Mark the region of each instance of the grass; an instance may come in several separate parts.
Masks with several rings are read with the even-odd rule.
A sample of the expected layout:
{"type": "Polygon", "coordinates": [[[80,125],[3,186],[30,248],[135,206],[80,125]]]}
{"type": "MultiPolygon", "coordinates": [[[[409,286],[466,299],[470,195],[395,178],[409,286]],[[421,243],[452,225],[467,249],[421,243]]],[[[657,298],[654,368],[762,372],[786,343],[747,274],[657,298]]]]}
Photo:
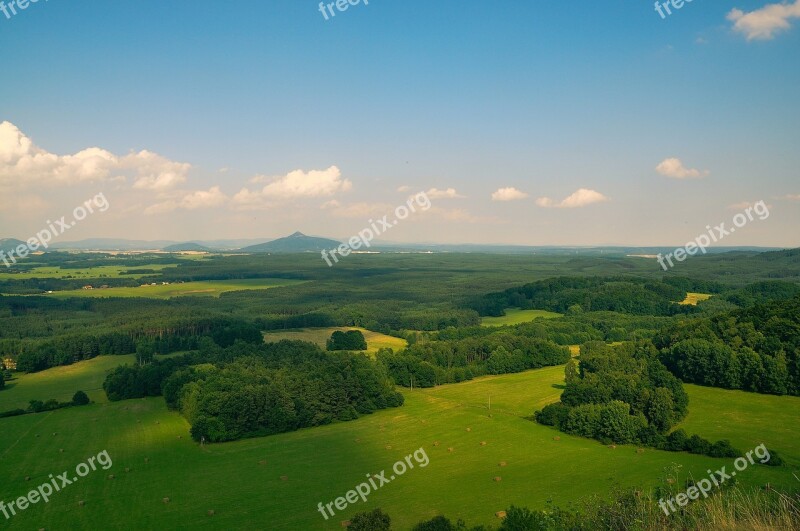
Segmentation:
{"type": "Polygon", "coordinates": [[[711,294],[707,294],[699,293],[688,292],[686,298],[679,304],[686,305],[691,305],[696,306],[700,302],[710,299],[712,296],[711,294]]]}
{"type": "MultiPolygon", "coordinates": [[[[558,398],[563,380],[563,366],[510,375],[494,376],[433,389],[403,390],[406,400],[404,407],[381,411],[358,420],[268,437],[202,447],[188,440],[188,425],[179,414],[167,410],[161,397],[95,405],[0,420],[0,499],[12,500],[47,480],[48,474],[71,470],[89,457],[107,449],[115,464],[110,470],[94,472],[56,494],[47,505],[33,505],[7,522],[10,529],[179,529],[237,529],[269,527],[273,529],[335,530],[356,512],[381,507],[393,517],[393,530],[408,530],[419,521],[444,513],[451,519],[464,518],[470,525],[498,523],[493,513],[514,504],[542,509],[550,500],[561,506],[590,494],[605,496],[613,486],[655,486],[665,468],[677,463],[698,475],[731,463],[720,459],[619,446],[614,450],[590,440],[565,435],[525,419],[536,409],[558,398]],[[358,502],[325,521],[317,510],[317,502],[328,503],[363,481],[365,474],[388,470],[398,460],[423,446],[431,462],[426,468],[417,467],[371,494],[366,503],[358,502]]],[[[729,392],[690,386],[692,402],[687,428],[704,436],[727,437],[744,447],[750,430],[794,464],[800,459],[800,444],[786,433],[798,421],[797,399],[743,394],[731,402],[729,392]],[[759,410],[766,419],[753,426],[746,425],[759,410]]],[[[795,485],[790,468],[774,469],[758,466],[736,476],[741,485],[795,485]]],[[[23,387],[2,392],[19,393],[23,387]]]]}
{"type": "Polygon", "coordinates": [[[68,290],[54,292],[48,296],[60,298],[77,297],[97,298],[102,297],[140,297],[166,299],[178,296],[201,295],[218,297],[222,293],[232,291],[265,289],[295,285],[306,282],[301,280],[273,279],[244,279],[238,280],[203,281],[170,284],[166,285],[147,286],[131,288],[126,287],[88,290],[68,290]]]}
{"type": "Polygon", "coordinates": [[[19,280],[35,278],[45,278],[64,279],[68,277],[80,279],[123,278],[139,278],[143,276],[148,276],[154,273],[148,272],[137,274],[122,275],[123,271],[150,270],[160,271],[166,268],[172,268],[177,267],[177,264],[147,264],[149,265],[127,266],[98,266],[89,268],[73,269],[63,269],[59,267],[36,267],[21,273],[16,273],[0,272],[0,280],[19,280]]]}
{"type": "Polygon", "coordinates": [[[316,344],[325,349],[329,338],[334,331],[360,330],[364,336],[368,347],[366,353],[373,355],[381,348],[391,348],[396,352],[407,347],[406,340],[383,334],[358,327],[332,327],[328,328],[310,328],[264,333],[265,342],[276,342],[284,339],[308,341],[316,344]]]}
{"type": "Polygon", "coordinates": [[[552,319],[563,316],[561,314],[543,310],[532,310],[510,309],[505,310],[506,315],[499,317],[484,317],[481,322],[482,326],[489,326],[496,327],[509,325],[515,325],[532,321],[538,318],[552,319]]]}

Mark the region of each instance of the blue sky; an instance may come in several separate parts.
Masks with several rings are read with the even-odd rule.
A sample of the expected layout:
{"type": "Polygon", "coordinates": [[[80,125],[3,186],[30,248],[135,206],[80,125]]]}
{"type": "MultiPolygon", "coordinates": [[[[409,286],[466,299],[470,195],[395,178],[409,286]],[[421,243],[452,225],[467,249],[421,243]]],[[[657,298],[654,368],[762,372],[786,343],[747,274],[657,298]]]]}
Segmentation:
{"type": "Polygon", "coordinates": [[[109,210],[81,222],[62,238],[105,237],[191,239],[276,237],[296,231],[345,239],[419,191],[429,191],[433,208],[395,226],[388,240],[569,245],[680,245],[760,199],[770,206],[770,216],[733,234],[725,245],[800,246],[800,148],[800,2],[694,0],[662,20],[651,2],[427,1],[374,0],[356,5],[326,21],[312,0],[111,2],[42,0],[7,18],[0,12],[0,123],[0,236],[24,239],[100,191],[109,199],[109,210]]]}

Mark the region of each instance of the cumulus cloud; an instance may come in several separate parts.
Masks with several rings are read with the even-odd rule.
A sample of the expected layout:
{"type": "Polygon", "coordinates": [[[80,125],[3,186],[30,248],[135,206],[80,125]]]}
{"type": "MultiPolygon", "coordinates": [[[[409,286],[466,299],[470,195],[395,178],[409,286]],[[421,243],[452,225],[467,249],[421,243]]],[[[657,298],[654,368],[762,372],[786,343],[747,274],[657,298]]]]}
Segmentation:
{"type": "Polygon", "coordinates": [[[590,205],[596,203],[609,201],[608,197],[594,190],[581,188],[560,202],[556,202],[547,197],[541,197],[536,200],[536,205],[547,208],[578,208],[590,205]]]}
{"type": "Polygon", "coordinates": [[[706,170],[701,172],[700,170],[691,168],[686,168],[680,159],[676,158],[668,158],[664,160],[655,168],[658,173],[667,177],[678,179],[699,178],[709,175],[710,171],[706,170]]]}
{"type": "Polygon", "coordinates": [[[271,179],[263,176],[258,176],[252,179],[251,183],[270,182],[259,191],[255,192],[266,198],[276,198],[281,199],[330,196],[340,192],[344,192],[352,189],[352,182],[341,177],[341,172],[338,167],[332,166],[325,170],[313,170],[306,172],[302,170],[296,170],[288,173],[287,175],[271,179]]]}
{"type": "Polygon", "coordinates": [[[445,190],[440,190],[436,188],[430,188],[425,194],[431,199],[443,199],[464,198],[465,196],[458,194],[454,188],[448,188],[445,190]]]}
{"type": "Polygon", "coordinates": [[[527,198],[529,194],[526,193],[519,190],[514,187],[504,187],[506,188],[501,188],[492,193],[491,197],[493,201],[508,201],[519,200],[527,198]]]}
{"type": "Polygon", "coordinates": [[[403,185],[397,188],[397,190],[398,192],[403,193],[407,192],[411,190],[411,187],[406,185],[403,185]]]}
{"type": "Polygon", "coordinates": [[[800,201],[800,194],[788,194],[782,197],[784,199],[792,201],[800,201]]]}
{"type": "Polygon", "coordinates": [[[11,122],[5,121],[0,124],[0,183],[8,186],[23,187],[27,185],[54,185],[69,186],[85,183],[103,181],[118,177],[120,173],[128,173],[138,179],[133,187],[144,189],[167,190],[185,181],[190,165],[171,161],[157,154],[147,151],[129,154],[121,157],[98,147],[91,147],[70,155],[56,155],[37,146],[11,122]]]}
{"type": "Polygon", "coordinates": [[[190,191],[173,193],[174,197],[148,207],[144,211],[145,214],[156,214],[174,211],[179,209],[186,210],[194,210],[202,208],[210,208],[223,205],[228,199],[226,195],[221,191],[219,186],[214,186],[206,190],[190,191]]]}
{"type": "Polygon", "coordinates": [[[788,2],[768,4],[763,7],[747,13],[739,9],[733,9],[727,14],[727,19],[733,23],[733,29],[745,36],[748,41],[755,40],[769,40],[774,38],[776,34],[791,28],[790,19],[800,18],[800,0],[788,2]]]}

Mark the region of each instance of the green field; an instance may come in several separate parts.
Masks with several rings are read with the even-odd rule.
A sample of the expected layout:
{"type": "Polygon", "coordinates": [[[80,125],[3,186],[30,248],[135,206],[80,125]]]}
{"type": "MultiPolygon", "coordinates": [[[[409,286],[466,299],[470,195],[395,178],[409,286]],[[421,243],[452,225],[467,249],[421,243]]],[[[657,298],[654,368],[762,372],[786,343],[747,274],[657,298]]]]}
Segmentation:
{"type": "Polygon", "coordinates": [[[481,321],[482,326],[491,326],[493,327],[511,325],[515,325],[532,321],[538,318],[552,319],[563,316],[561,314],[543,310],[532,310],[510,309],[505,310],[506,315],[499,317],[483,317],[481,321]]]}
{"type": "Polygon", "coordinates": [[[403,339],[383,334],[358,327],[332,327],[328,328],[312,328],[264,333],[265,342],[276,342],[284,339],[293,340],[299,340],[312,342],[325,349],[329,338],[334,331],[360,330],[363,334],[368,346],[366,353],[371,354],[375,354],[380,348],[391,348],[396,352],[407,347],[407,342],[403,339]]]}
{"type": "Polygon", "coordinates": [[[148,265],[128,266],[99,266],[88,268],[75,269],[55,267],[38,267],[32,268],[28,271],[20,273],[16,273],[0,272],[0,280],[18,280],[36,278],[46,278],[63,279],[67,278],[84,279],[117,278],[138,278],[142,276],[152,276],[152,272],[129,274],[123,275],[121,272],[141,270],[151,270],[160,271],[166,268],[173,268],[178,266],[175,264],[146,264],[148,265]]]}
{"type": "Polygon", "coordinates": [[[266,289],[280,287],[297,285],[306,282],[298,280],[278,279],[244,279],[242,280],[201,281],[194,282],[176,283],[165,285],[159,284],[154,286],[150,285],[131,288],[115,288],[84,290],[69,290],[53,292],[50,296],[59,298],[76,297],[140,297],[166,299],[177,296],[202,295],[218,297],[221,293],[233,291],[266,289]]]}
{"type": "MultiPolygon", "coordinates": [[[[614,485],[654,485],[673,462],[683,466],[682,474],[728,465],[727,460],[650,450],[638,453],[635,447],[623,446],[611,449],[595,441],[565,435],[525,419],[537,408],[558,398],[563,380],[563,367],[553,367],[519,374],[481,378],[474,381],[404,393],[407,404],[353,421],[264,438],[201,447],[188,439],[188,425],[179,414],[167,410],[161,397],[95,405],[0,420],[0,474],[3,478],[0,499],[10,501],[46,481],[49,473],[57,474],[106,449],[115,463],[110,470],[94,472],[53,496],[48,505],[36,504],[9,520],[9,529],[39,529],[45,521],[48,529],[238,529],[267,527],[277,529],[336,529],[355,512],[380,506],[392,516],[394,530],[408,530],[417,522],[442,512],[452,519],[463,518],[472,525],[497,523],[494,513],[513,503],[541,509],[551,500],[560,506],[592,494],[606,495],[614,485]],[[327,503],[361,483],[366,474],[384,470],[422,446],[431,460],[427,468],[416,467],[326,522],[317,510],[317,502],[327,503]],[[138,508],[135,526],[130,520],[130,506],[138,508]]],[[[750,431],[793,464],[800,462],[800,444],[785,431],[798,423],[800,399],[738,393],[689,386],[691,413],[684,426],[706,437],[727,437],[746,450],[757,442],[746,434],[750,431]]],[[[741,484],[785,486],[795,484],[791,468],[773,469],[758,465],[737,476],[741,484]]],[[[14,395],[24,392],[24,379],[19,386],[0,393],[14,395]]]]}

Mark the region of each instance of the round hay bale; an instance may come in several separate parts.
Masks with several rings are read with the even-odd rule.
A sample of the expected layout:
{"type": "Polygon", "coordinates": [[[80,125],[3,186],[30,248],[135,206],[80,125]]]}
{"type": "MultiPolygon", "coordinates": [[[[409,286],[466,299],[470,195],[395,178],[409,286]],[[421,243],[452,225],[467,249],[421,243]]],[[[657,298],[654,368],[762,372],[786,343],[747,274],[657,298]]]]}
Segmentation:
{"type": "Polygon", "coordinates": [[[80,500],[78,503],[79,506],[83,507],[85,505],[85,501],[84,500],[80,500]]]}
{"type": "Polygon", "coordinates": [[[453,447],[449,447],[448,450],[448,452],[453,452],[454,450],[454,448],[453,447]]]}
{"type": "Polygon", "coordinates": [[[387,445],[386,448],[387,450],[391,450],[392,448],[392,446],[391,445],[387,445]]]}
{"type": "Polygon", "coordinates": [[[177,437],[178,439],[182,439],[182,435],[178,435],[177,437]]]}
{"type": "Polygon", "coordinates": [[[345,528],[350,526],[351,525],[351,521],[350,520],[346,520],[341,522],[341,527],[345,528]]]}
{"type": "Polygon", "coordinates": [[[499,476],[497,476],[492,479],[496,482],[499,482],[503,479],[499,476]]]}
{"type": "Polygon", "coordinates": [[[466,430],[467,432],[471,432],[471,428],[469,427],[467,427],[466,430]]]}
{"type": "Polygon", "coordinates": [[[170,501],[171,501],[169,497],[164,497],[162,500],[163,503],[166,504],[170,503],[170,501]]]}
{"type": "Polygon", "coordinates": [[[109,480],[111,480],[115,479],[115,475],[114,474],[110,474],[108,477],[109,480]]]}
{"type": "Polygon", "coordinates": [[[56,436],[57,436],[57,432],[55,432],[51,435],[56,436]]]}
{"type": "Polygon", "coordinates": [[[612,449],[616,449],[617,447],[617,446],[613,444],[608,446],[610,447],[608,448],[612,449]]]}
{"type": "Polygon", "coordinates": [[[486,446],[487,444],[487,442],[485,441],[481,441],[480,444],[480,446],[486,446]]]}
{"type": "Polygon", "coordinates": [[[506,517],[506,511],[499,511],[495,513],[495,515],[496,517],[501,519],[506,517]]]}
{"type": "Polygon", "coordinates": [[[504,467],[508,465],[507,464],[506,461],[501,461],[499,464],[500,467],[504,467]]]}
{"type": "Polygon", "coordinates": [[[63,449],[59,449],[59,453],[63,453],[65,451],[63,449]]]}
{"type": "Polygon", "coordinates": [[[560,436],[556,436],[554,437],[553,438],[554,441],[559,441],[561,440],[560,436]]]}
{"type": "Polygon", "coordinates": [[[213,510],[208,510],[207,513],[208,516],[210,517],[215,515],[215,511],[213,510]]]}
{"type": "Polygon", "coordinates": [[[439,441],[435,441],[433,444],[433,446],[437,447],[441,444],[440,443],[439,441]]]}

